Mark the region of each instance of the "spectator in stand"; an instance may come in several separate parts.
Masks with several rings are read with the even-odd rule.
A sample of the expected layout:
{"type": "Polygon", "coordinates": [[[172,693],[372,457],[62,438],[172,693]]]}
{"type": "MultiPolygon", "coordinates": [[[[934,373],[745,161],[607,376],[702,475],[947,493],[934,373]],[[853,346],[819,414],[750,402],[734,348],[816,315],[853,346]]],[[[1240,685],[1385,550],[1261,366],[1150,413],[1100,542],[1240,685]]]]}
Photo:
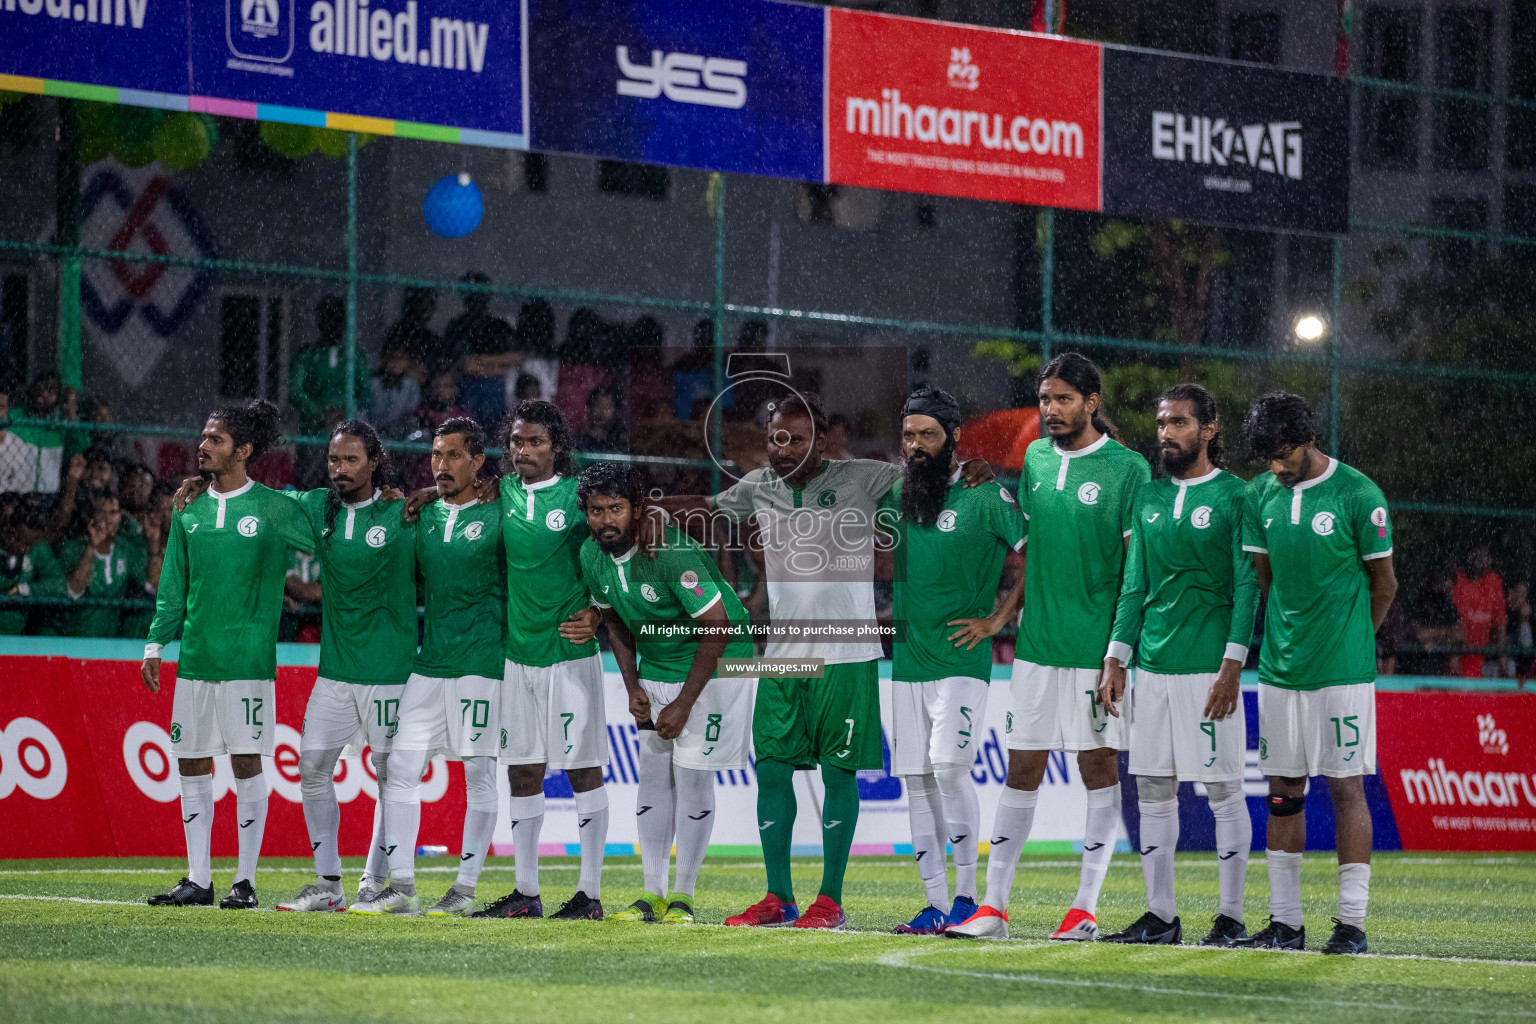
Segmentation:
{"type": "MultiPolygon", "coordinates": [[[[458,388],[458,374],[449,368],[430,380],[422,400],[413,413],[417,428],[410,436],[411,440],[430,441],[434,430],[447,419],[469,415],[466,409],[457,404],[458,388]]],[[[404,474],[410,490],[434,487],[436,482],[430,467],[430,455],[421,455],[413,458],[404,474]]]]}
{"type": "Polygon", "coordinates": [[[371,423],[381,435],[394,438],[403,436],[415,427],[414,412],[421,402],[422,388],[417,376],[420,370],[405,341],[394,338],[386,341],[381,357],[379,369],[372,382],[371,423]]]}
{"type": "Polygon", "coordinates": [[[291,614],[286,616],[281,635],[285,640],[304,643],[318,643],[320,639],[320,617],[318,610],[322,599],[321,562],[318,556],[304,553],[295,549],[290,551],[290,566],[285,580],[284,609],[291,614]],[[301,606],[307,610],[301,613],[301,606]]]}
{"type": "Polygon", "coordinates": [[[16,493],[35,490],[36,470],[35,454],[24,441],[9,428],[11,424],[9,393],[0,391],[0,493],[16,493]]]}
{"type": "Polygon", "coordinates": [[[1536,656],[1532,650],[1536,645],[1536,639],[1533,635],[1533,624],[1529,582],[1521,580],[1510,585],[1506,597],[1507,631],[1518,651],[1516,657],[1508,660],[1505,675],[1523,680],[1531,678],[1536,667],[1536,656]]]}
{"type": "Polygon", "coordinates": [[[71,427],[76,417],[76,395],[74,391],[62,389],[58,373],[50,371],[37,376],[28,387],[22,409],[22,417],[33,420],[52,420],[59,425],[10,425],[0,455],[4,461],[0,474],[9,489],[26,492],[58,493],[67,444],[77,451],[86,447],[86,437],[71,427]]]}
{"type": "MultiPolygon", "coordinates": [[[[141,466],[124,474],[124,495],[119,504],[126,512],[118,533],[120,543],[137,545],[143,549],[146,582],[153,592],[157,590],[173,512],[174,485],[150,479],[149,496],[137,511],[130,507],[128,492],[137,490],[143,484],[134,482],[136,477],[141,482],[148,470],[141,466]]],[[[142,637],[147,635],[154,612],[153,607],[139,610],[124,610],[121,634],[126,637],[142,637]]]]}
{"type": "MultiPolygon", "coordinates": [[[[515,332],[508,322],[490,313],[491,296],[483,291],[466,291],[463,295],[464,312],[450,322],[445,332],[442,355],[451,358],[452,364],[460,371],[459,402],[484,424],[494,424],[500,420],[506,410],[505,379],[518,360],[514,350],[515,332]]],[[[463,276],[464,283],[487,286],[491,279],[482,272],[473,271],[463,276]]]]}
{"type": "Polygon", "coordinates": [[[544,299],[533,299],[521,304],[516,330],[517,346],[523,358],[515,373],[508,373],[507,386],[515,395],[518,374],[531,373],[540,380],[542,394],[552,396],[557,394],[560,383],[560,363],[556,341],[556,318],[552,307],[544,299]]]}
{"type": "MultiPolygon", "coordinates": [[[[64,576],[55,555],[44,539],[51,517],[45,504],[34,495],[8,495],[0,525],[0,595],[39,598],[62,598],[65,593],[64,576]]],[[[29,607],[0,605],[0,635],[15,635],[26,632],[30,611],[29,607]]]]}
{"type": "Polygon", "coordinates": [[[587,395],[584,426],[574,445],[575,450],[594,453],[621,453],[625,451],[624,429],[618,414],[618,402],[612,391],[604,388],[595,388],[587,395]]]}
{"type": "Polygon", "coordinates": [[[515,401],[534,400],[543,400],[542,383],[538,377],[532,374],[521,373],[517,376],[515,392],[515,401]]]}
{"type": "MultiPolygon", "coordinates": [[[[299,413],[301,431],[306,435],[321,436],[344,418],[346,401],[345,304],[338,296],[324,296],[317,305],[316,339],[292,358],[289,387],[290,401],[299,413]]],[[[359,410],[366,410],[371,396],[370,372],[364,354],[360,350],[356,355],[353,398],[359,410]]],[[[317,461],[323,465],[324,449],[314,449],[319,456],[317,461]]]]}
{"type": "Polygon", "coordinates": [[[1406,664],[1405,675],[1437,675],[1454,674],[1452,659],[1442,652],[1449,648],[1459,647],[1465,643],[1465,635],[1451,594],[1454,584],[1453,576],[1441,568],[1432,574],[1418,593],[1412,617],[1414,637],[1426,651],[1410,658],[1399,658],[1400,666],[1406,664]]]}
{"type": "Polygon", "coordinates": [[[127,541],[145,544],[145,522],[150,510],[156,482],[153,472],[146,466],[140,463],[133,463],[124,468],[119,483],[119,504],[124,515],[118,535],[127,541]]]}
{"type": "MultiPolygon", "coordinates": [[[[1487,546],[1479,544],[1468,550],[1463,570],[1458,570],[1452,590],[1452,599],[1460,620],[1466,645],[1470,647],[1502,646],[1505,640],[1506,624],[1506,598],[1503,581],[1492,569],[1491,552],[1487,546]]],[[[1485,669],[1496,670],[1497,662],[1487,663],[1483,654],[1465,654],[1460,658],[1459,673],[1465,678],[1481,678],[1485,669]]]]}
{"type": "Polygon", "coordinates": [[[430,328],[430,322],[435,315],[437,296],[431,288],[406,288],[402,296],[400,316],[387,330],[382,348],[385,352],[394,351],[405,353],[411,364],[410,376],[419,384],[427,376],[438,357],[442,339],[430,328]]]}
{"type": "MultiPolygon", "coordinates": [[[[154,597],[154,587],[147,582],[147,569],[143,548],[119,539],[119,529],[123,517],[117,499],[109,495],[95,497],[90,510],[85,535],[67,540],[60,549],[60,565],[64,569],[67,594],[72,601],[78,602],[82,599],[119,601],[154,597]]],[[[54,620],[61,635],[79,637],[114,637],[127,636],[123,629],[124,609],[121,605],[92,604],[69,609],[54,620]]]]}

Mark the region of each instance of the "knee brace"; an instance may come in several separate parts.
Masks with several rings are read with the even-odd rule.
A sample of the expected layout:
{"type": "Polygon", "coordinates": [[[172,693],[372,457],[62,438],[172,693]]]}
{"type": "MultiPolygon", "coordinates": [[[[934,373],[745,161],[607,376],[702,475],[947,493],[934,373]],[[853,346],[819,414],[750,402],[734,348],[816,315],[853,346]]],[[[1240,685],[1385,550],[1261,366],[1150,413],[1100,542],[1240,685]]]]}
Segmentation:
{"type": "Polygon", "coordinates": [[[1285,796],[1272,794],[1266,797],[1266,805],[1271,817],[1285,817],[1302,813],[1305,801],[1305,796],[1285,796]]]}

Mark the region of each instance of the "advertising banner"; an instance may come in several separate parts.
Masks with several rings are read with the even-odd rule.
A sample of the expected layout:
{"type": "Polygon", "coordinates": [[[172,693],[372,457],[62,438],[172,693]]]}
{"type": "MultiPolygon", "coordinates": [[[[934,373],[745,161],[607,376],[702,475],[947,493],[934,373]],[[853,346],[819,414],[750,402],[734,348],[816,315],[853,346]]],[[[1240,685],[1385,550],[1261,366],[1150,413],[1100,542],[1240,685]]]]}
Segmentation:
{"type": "Polygon", "coordinates": [[[834,183],[1088,210],[1100,209],[1100,47],[1090,43],[833,8],[828,10],[827,181],[834,183]]]}
{"type": "Polygon", "coordinates": [[[532,144],[541,149],[812,181],[822,180],[823,10],[817,7],[766,0],[737,0],[731,3],[698,3],[691,0],[636,0],[620,5],[607,0],[529,0],[529,26],[532,144]]]}
{"type": "MultiPolygon", "coordinates": [[[[524,137],[523,53],[520,4],[498,0],[207,0],[189,5],[193,94],[248,103],[443,126],[524,137]]],[[[210,112],[255,117],[258,111],[209,107],[210,112]]],[[[497,143],[461,133],[456,141],[497,143]]],[[[394,125],[394,134],[412,134],[408,131],[394,125]]],[[[308,124],[301,116],[284,118],[308,124]]]]}
{"type": "Polygon", "coordinates": [[[1536,851],[1536,702],[1528,695],[1463,694],[1455,693],[1412,694],[1377,693],[1378,761],[1405,850],[1536,851]]]}
{"type": "MultiPolygon", "coordinates": [[[[0,0],[0,89],[17,89],[17,84],[4,81],[7,76],[21,76],[151,93],[183,95],[190,91],[186,5],[155,0],[0,0]]],[[[163,106],[146,95],[141,105],[163,106]]],[[[131,96],[119,97],[126,103],[140,102],[131,96]]]]}
{"type": "Polygon", "coordinates": [[[1326,232],[1344,232],[1348,228],[1350,115],[1348,84],[1334,77],[1106,47],[1104,54],[1104,211],[1111,213],[1326,232]]]}

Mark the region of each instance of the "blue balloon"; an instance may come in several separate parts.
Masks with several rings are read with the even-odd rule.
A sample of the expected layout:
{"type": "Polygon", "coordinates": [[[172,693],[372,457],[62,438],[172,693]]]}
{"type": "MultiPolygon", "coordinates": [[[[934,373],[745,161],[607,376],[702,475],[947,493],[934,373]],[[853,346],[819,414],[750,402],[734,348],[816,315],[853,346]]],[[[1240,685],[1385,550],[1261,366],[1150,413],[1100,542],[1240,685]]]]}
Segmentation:
{"type": "Polygon", "coordinates": [[[422,206],[422,212],[429,230],[442,238],[458,238],[466,236],[479,226],[484,212],[484,205],[481,191],[468,174],[462,172],[444,176],[432,185],[425,195],[422,206]]]}

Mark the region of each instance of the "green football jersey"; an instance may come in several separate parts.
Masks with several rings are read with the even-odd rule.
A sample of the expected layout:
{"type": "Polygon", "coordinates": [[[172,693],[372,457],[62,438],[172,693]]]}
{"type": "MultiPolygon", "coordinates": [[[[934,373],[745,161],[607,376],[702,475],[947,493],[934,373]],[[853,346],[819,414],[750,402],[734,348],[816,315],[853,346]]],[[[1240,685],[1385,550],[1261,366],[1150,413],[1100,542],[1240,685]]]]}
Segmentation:
{"type": "Polygon", "coordinates": [[[1289,489],[1270,472],[1257,477],[1250,483],[1243,542],[1245,550],[1268,555],[1272,575],[1260,657],[1259,678],[1262,683],[1303,691],[1376,679],[1375,634],[1370,612],[1369,580],[1362,562],[1392,554],[1392,525],[1384,494],[1370,479],[1330,457],[1326,471],[1289,489]]]}
{"type": "MultiPolygon", "coordinates": [[[[86,589],[77,596],[88,599],[121,600],[125,598],[143,598],[147,596],[145,584],[145,552],[141,545],[125,541],[119,537],[107,555],[93,554],[91,574],[86,589]]],[[[95,606],[78,606],[67,610],[58,623],[61,635],[83,637],[124,637],[122,629],[125,614],[120,607],[99,605],[95,606]]],[[[73,538],[62,545],[59,562],[66,579],[80,560],[88,542],[85,538],[73,538]]]]}
{"type": "Polygon", "coordinates": [[[523,666],[542,667],[593,655],[599,650],[595,638],[585,644],[573,644],[559,635],[557,626],[588,605],[586,588],[582,580],[580,550],[589,530],[576,498],[577,478],[556,476],[527,486],[516,473],[502,476],[500,489],[501,533],[506,563],[507,601],[506,659],[523,666]]]}
{"type": "Polygon", "coordinates": [[[318,676],[340,682],[369,685],[404,684],[416,653],[418,631],[415,580],[415,540],[418,524],[403,522],[404,501],[381,502],[377,494],[357,504],[340,504],[327,522],[328,487],[304,492],[298,499],[308,515],[321,568],[321,645],[318,676]]]}
{"type": "MultiPolygon", "coordinates": [[[[66,593],[64,573],[52,549],[41,540],[23,555],[0,553],[0,594],[15,595],[23,597],[64,597],[66,593]]],[[[28,618],[29,608],[25,606],[0,607],[0,635],[19,635],[25,630],[28,618]]]]}
{"type": "Polygon", "coordinates": [[[422,645],[413,671],[434,678],[455,678],[468,675],[502,679],[506,621],[505,565],[501,544],[501,505],[473,500],[458,506],[440,500],[422,508],[417,537],[417,560],[423,582],[425,617],[422,645]]]}
{"type": "Polygon", "coordinates": [[[1007,551],[1023,548],[1028,527],[1015,498],[1007,489],[991,483],[968,489],[960,482],[958,469],[952,476],[942,510],[934,524],[918,526],[900,515],[903,481],[898,481],[881,504],[882,527],[894,516],[894,611],[897,633],[893,646],[892,680],[920,682],[965,676],[990,682],[993,646],[989,641],[970,650],[956,647],[948,638],[958,627],[947,625],[955,619],[984,617],[992,613],[1007,551]]]}
{"type": "Polygon", "coordinates": [[[275,679],[277,634],[290,547],[305,549],[315,545],[310,520],[296,498],[249,480],[245,486],[224,495],[210,490],[194,499],[184,510],[174,513],[159,585],[156,612],[147,641],[163,645],[182,635],[178,672],[181,677],[206,681],[275,679]]]}
{"type": "Polygon", "coordinates": [[[1215,673],[1226,656],[1244,662],[1252,637],[1258,599],[1258,582],[1249,555],[1241,549],[1247,484],[1240,478],[1219,469],[1191,480],[1158,479],[1141,488],[1112,635],[1111,651],[1129,665],[1128,649],[1136,648],[1136,665],[1160,674],[1215,673]]]}
{"type": "Polygon", "coordinates": [[[1131,534],[1137,492],[1151,478],[1147,460],[1105,435],[1079,452],[1062,452],[1047,437],[1034,441],[1026,450],[1018,497],[1029,522],[1024,600],[1015,656],[1038,665],[1068,668],[1101,668],[1120,590],[1126,538],[1131,534]]]}
{"type": "Polygon", "coordinates": [[[714,561],[699,544],[674,529],[669,529],[666,546],[656,551],[654,557],[638,556],[636,547],[618,558],[608,554],[590,537],[581,548],[583,578],[595,605],[613,610],[635,636],[640,677],[659,682],[685,682],[697,648],[691,622],[722,600],[732,627],[741,627],[743,638],[730,640],[721,657],[748,658],[754,654],[752,642],[744,636],[750,618],[730,585],[722,577],[714,561]]]}

